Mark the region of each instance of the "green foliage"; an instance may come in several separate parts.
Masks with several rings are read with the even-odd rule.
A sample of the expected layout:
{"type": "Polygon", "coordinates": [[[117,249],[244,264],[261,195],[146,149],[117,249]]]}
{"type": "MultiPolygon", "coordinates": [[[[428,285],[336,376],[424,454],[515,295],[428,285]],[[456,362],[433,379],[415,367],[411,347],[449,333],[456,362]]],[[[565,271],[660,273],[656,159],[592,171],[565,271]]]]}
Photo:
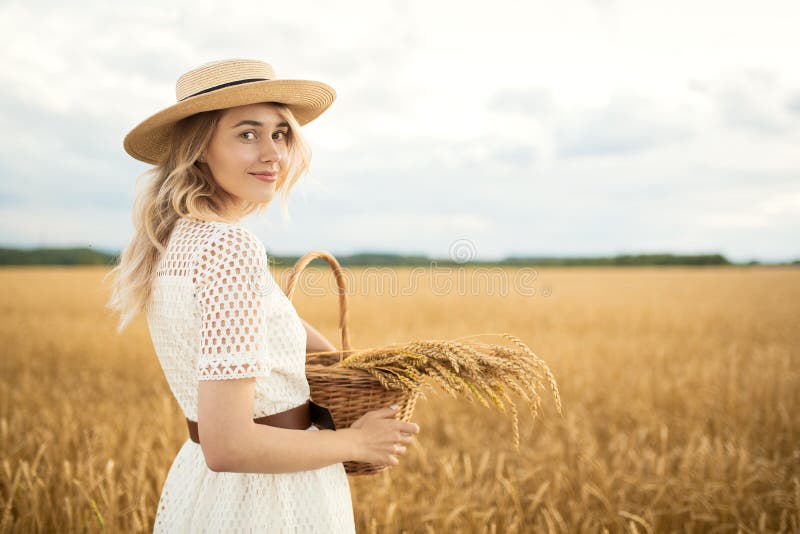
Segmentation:
{"type": "MultiPolygon", "coordinates": [[[[407,255],[388,253],[360,253],[349,255],[335,255],[342,266],[358,267],[375,266],[398,267],[402,266],[439,267],[512,266],[677,266],[704,266],[735,265],[720,254],[691,255],[657,254],[622,255],[606,257],[511,257],[498,261],[470,261],[466,263],[458,263],[448,259],[431,258],[423,255],[407,255]]],[[[114,265],[117,261],[118,255],[86,248],[48,248],[26,249],[0,248],[0,265],[114,265]]],[[[280,256],[269,254],[270,264],[280,267],[291,267],[298,260],[300,256],[280,256]]],[[[311,264],[323,267],[327,265],[323,259],[316,259],[311,264]]],[[[752,260],[740,265],[771,265],[752,260]]],[[[784,265],[800,265],[800,260],[795,260],[784,265]]]]}
{"type": "Polygon", "coordinates": [[[27,249],[0,248],[0,265],[113,265],[117,260],[117,256],[88,248],[47,248],[27,249]]]}

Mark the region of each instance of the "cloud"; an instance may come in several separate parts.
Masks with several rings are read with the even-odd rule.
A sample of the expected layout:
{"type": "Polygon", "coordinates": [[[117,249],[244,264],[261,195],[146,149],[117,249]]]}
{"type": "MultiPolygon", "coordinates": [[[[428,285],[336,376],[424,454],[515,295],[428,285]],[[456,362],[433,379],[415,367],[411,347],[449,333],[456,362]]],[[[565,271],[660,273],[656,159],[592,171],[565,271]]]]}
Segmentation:
{"type": "Polygon", "coordinates": [[[616,95],[603,107],[573,113],[567,118],[559,118],[555,125],[554,134],[558,155],[563,158],[573,158],[610,155],[629,156],[648,149],[675,142],[688,140],[693,134],[691,126],[685,122],[662,115],[662,108],[655,102],[639,96],[627,95],[616,95]]]}
{"type": "Polygon", "coordinates": [[[541,87],[531,87],[526,89],[514,89],[510,88],[501,90],[493,94],[487,102],[487,110],[494,111],[504,114],[513,114],[520,113],[527,116],[534,117],[548,117],[555,111],[556,105],[555,100],[550,89],[541,87]]]}
{"type": "Polygon", "coordinates": [[[502,147],[497,149],[492,152],[491,160],[508,165],[515,169],[521,170],[529,168],[536,158],[536,149],[528,145],[519,144],[514,146],[502,147]]]}
{"type": "Polygon", "coordinates": [[[0,129],[6,133],[6,142],[0,145],[0,195],[21,205],[57,206],[72,205],[78,211],[93,207],[125,209],[130,206],[133,177],[136,173],[136,165],[128,161],[121,161],[121,133],[114,124],[85,114],[53,111],[37,107],[30,101],[22,100],[6,88],[0,88],[0,99],[7,106],[0,116],[0,129]]]}
{"type": "Polygon", "coordinates": [[[786,108],[790,113],[795,114],[800,114],[800,92],[796,92],[796,93],[787,99],[786,108]]]}
{"type": "Polygon", "coordinates": [[[706,96],[716,107],[718,120],[726,127],[756,134],[773,136],[784,134],[795,127],[796,119],[790,115],[800,109],[798,101],[782,83],[779,74],[775,70],[758,68],[745,68],[735,72],[727,73],[713,79],[693,80],[690,85],[693,90],[706,96]]]}

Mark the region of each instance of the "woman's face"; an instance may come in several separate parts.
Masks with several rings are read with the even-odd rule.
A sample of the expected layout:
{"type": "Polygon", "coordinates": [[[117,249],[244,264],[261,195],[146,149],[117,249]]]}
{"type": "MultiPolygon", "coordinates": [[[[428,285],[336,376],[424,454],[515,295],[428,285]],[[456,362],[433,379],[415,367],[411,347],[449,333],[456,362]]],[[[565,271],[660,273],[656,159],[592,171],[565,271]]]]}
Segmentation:
{"type": "MultiPolygon", "coordinates": [[[[289,126],[273,105],[266,103],[258,103],[225,109],[217,124],[204,155],[205,161],[218,185],[227,192],[240,200],[263,203],[271,201],[276,191],[276,181],[286,161],[288,152],[287,141],[289,126]],[[264,175],[270,172],[274,173],[271,177],[264,175]]],[[[239,218],[234,212],[231,216],[239,218]]]]}

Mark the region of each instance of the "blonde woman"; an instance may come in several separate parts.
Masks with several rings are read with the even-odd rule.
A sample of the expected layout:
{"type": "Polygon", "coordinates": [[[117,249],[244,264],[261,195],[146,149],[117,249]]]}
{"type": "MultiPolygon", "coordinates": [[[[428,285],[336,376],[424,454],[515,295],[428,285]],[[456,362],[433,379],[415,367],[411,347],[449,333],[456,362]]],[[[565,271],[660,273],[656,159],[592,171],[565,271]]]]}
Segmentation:
{"type": "Polygon", "coordinates": [[[137,196],[134,208],[135,233],[115,268],[110,307],[120,313],[119,332],[140,312],[144,312],[157,355],[171,389],[186,418],[188,436],[171,465],[163,487],[154,524],[154,532],[355,532],[349,483],[342,461],[356,461],[396,465],[419,426],[395,419],[392,406],[368,412],[348,428],[332,429],[324,408],[312,403],[304,366],[306,351],[335,350],[332,344],[301,318],[271,276],[264,244],[240,224],[243,217],[255,211],[261,213],[280,191],[285,211],[288,192],[308,168],[311,154],[300,129],[331,106],[336,94],[330,86],[317,81],[277,79],[271,66],[263,61],[234,59],[207,63],[182,75],[177,81],[177,103],[144,120],[125,136],[124,148],[133,158],[155,165],[137,196]]]}

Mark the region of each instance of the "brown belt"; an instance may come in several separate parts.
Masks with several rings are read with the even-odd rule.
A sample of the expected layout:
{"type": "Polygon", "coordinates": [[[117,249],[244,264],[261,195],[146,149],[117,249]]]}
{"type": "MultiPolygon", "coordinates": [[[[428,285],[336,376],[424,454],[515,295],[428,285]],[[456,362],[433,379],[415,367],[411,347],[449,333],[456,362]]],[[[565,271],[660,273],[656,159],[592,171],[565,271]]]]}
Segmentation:
{"type": "MultiPolygon", "coordinates": [[[[306,402],[288,410],[274,414],[253,419],[254,423],[284,428],[303,430],[307,429],[312,423],[319,428],[323,428],[336,430],[334,422],[329,410],[325,407],[318,404],[308,399],[306,402]]],[[[199,438],[198,423],[186,418],[190,437],[196,443],[200,443],[199,438]]]]}

